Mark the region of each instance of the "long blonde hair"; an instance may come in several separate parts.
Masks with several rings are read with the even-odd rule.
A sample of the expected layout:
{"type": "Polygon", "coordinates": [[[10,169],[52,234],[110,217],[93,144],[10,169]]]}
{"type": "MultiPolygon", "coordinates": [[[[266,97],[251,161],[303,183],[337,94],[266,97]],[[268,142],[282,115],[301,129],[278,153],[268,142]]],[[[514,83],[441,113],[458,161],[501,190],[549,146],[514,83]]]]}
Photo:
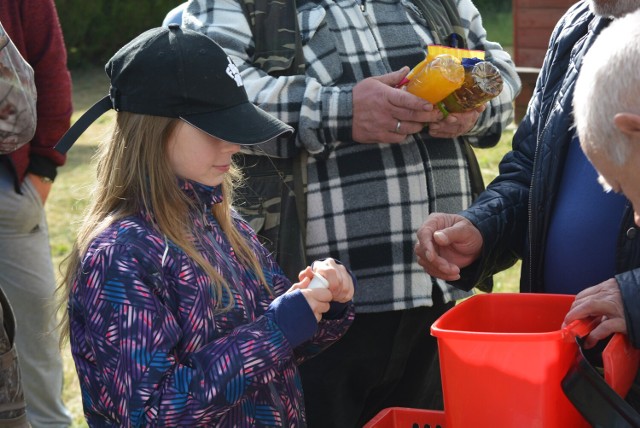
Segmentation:
{"type": "MultiPolygon", "coordinates": [[[[92,193],[92,200],[86,211],[71,252],[64,262],[66,270],[58,290],[60,308],[65,309],[72,286],[77,276],[81,259],[96,236],[111,224],[127,216],[143,213],[148,214],[157,230],[181,249],[204,270],[211,279],[218,302],[222,302],[223,293],[230,297],[226,307],[215,307],[221,312],[229,309],[233,304],[232,294],[227,283],[219,273],[194,246],[194,238],[189,224],[185,224],[189,211],[196,208],[193,202],[180,188],[166,156],[169,137],[179,120],[170,118],[118,112],[110,138],[100,146],[95,156],[97,163],[97,182],[92,193]]],[[[222,182],[223,203],[213,205],[213,213],[242,263],[255,273],[266,288],[266,281],[259,261],[246,240],[235,227],[231,214],[231,205],[234,185],[242,176],[234,166],[222,182]]],[[[67,340],[69,333],[69,314],[63,309],[61,323],[61,341],[67,340]]]]}

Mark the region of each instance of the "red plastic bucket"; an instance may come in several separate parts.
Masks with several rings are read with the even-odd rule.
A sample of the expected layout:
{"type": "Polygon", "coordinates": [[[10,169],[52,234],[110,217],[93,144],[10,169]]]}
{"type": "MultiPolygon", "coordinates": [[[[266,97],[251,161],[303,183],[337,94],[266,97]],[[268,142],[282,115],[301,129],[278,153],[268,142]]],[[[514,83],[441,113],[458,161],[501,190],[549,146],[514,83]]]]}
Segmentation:
{"type": "Polygon", "coordinates": [[[460,303],[439,318],[431,327],[431,333],[438,338],[446,422],[447,428],[466,427],[589,427],[587,423],[562,391],[561,383],[576,358],[578,347],[574,340],[563,340],[561,324],[576,296],[565,295],[513,293],[476,295],[460,303]]]}

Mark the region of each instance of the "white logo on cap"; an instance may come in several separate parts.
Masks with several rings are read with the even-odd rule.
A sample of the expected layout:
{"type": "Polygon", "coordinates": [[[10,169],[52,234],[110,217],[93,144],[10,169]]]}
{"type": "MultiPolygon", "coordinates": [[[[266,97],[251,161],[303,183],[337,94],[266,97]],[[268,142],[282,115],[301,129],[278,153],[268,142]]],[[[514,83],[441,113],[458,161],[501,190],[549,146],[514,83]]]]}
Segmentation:
{"type": "Polygon", "coordinates": [[[243,83],[238,69],[229,57],[227,57],[229,64],[227,68],[226,69],[226,73],[233,79],[234,79],[238,87],[243,86],[243,83]]]}

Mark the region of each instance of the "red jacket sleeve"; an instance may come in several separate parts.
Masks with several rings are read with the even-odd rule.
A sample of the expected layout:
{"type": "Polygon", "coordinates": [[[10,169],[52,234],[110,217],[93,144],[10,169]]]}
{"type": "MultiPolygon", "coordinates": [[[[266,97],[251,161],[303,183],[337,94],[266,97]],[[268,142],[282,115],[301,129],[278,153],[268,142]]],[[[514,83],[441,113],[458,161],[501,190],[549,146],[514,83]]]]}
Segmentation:
{"type": "Polygon", "coordinates": [[[0,19],[7,32],[20,52],[34,70],[36,88],[38,97],[37,104],[37,112],[38,118],[36,132],[30,144],[11,155],[19,179],[22,179],[27,170],[36,174],[55,178],[56,167],[64,164],[66,157],[55,151],[53,147],[70,126],[72,107],[71,77],[67,67],[67,55],[60,23],[53,0],[1,0],[0,5],[0,19]]]}

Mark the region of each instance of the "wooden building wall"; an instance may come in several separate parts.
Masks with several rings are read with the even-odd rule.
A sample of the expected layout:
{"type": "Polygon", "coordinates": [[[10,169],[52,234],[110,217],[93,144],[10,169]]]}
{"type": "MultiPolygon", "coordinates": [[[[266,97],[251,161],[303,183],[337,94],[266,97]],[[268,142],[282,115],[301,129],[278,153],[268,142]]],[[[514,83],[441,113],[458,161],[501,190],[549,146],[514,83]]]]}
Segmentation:
{"type": "Polygon", "coordinates": [[[516,122],[520,121],[524,114],[529,100],[532,95],[539,69],[541,67],[551,34],[556,23],[576,0],[512,0],[513,24],[514,60],[523,84],[522,90],[515,103],[515,110],[516,122]]]}

